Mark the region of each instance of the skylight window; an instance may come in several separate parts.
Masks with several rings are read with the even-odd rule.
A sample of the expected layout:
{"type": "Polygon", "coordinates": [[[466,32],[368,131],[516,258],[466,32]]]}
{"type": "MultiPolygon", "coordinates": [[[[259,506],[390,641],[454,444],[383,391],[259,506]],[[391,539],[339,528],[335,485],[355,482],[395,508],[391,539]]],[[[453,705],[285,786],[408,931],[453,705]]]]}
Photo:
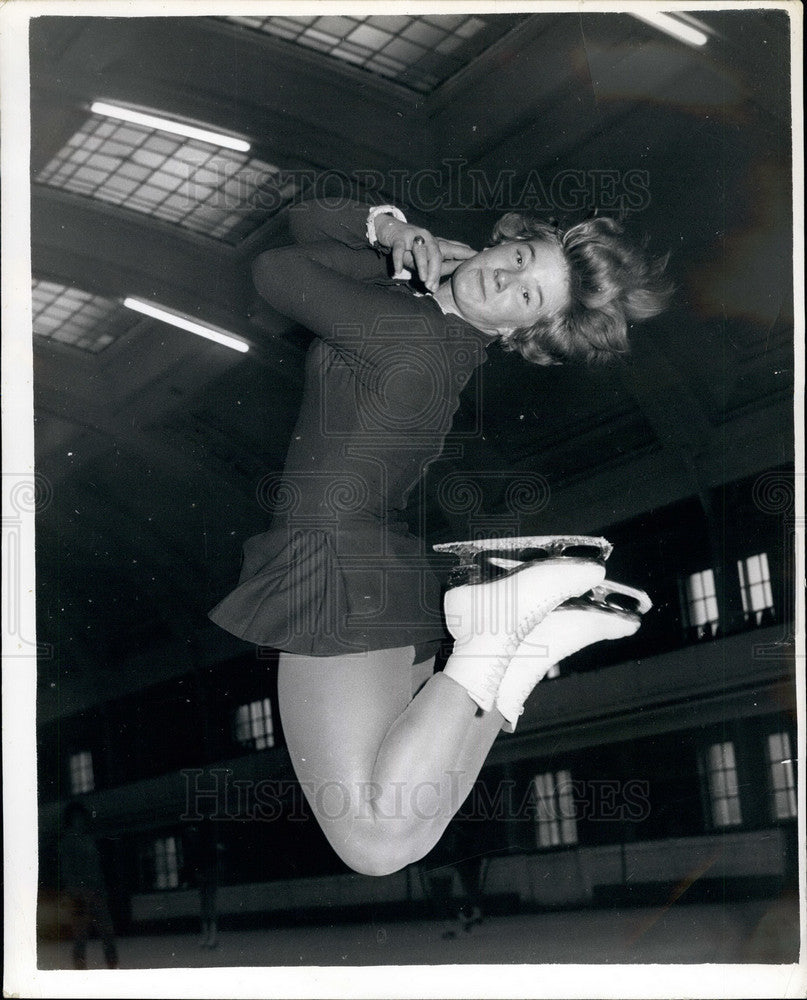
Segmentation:
{"type": "Polygon", "coordinates": [[[97,296],[81,290],[50,281],[34,279],[32,291],[33,315],[33,332],[39,336],[93,353],[99,353],[138,322],[119,302],[97,296]]]}
{"type": "Polygon", "coordinates": [[[298,192],[299,183],[284,175],[278,167],[238,150],[223,148],[219,144],[172,133],[133,121],[120,121],[95,112],[34,179],[41,184],[93,198],[160,219],[235,244],[250,233],[298,192]]]}
{"type": "Polygon", "coordinates": [[[425,16],[381,15],[360,17],[338,16],[310,16],[276,17],[230,16],[227,20],[320,52],[392,80],[419,92],[429,92],[454,74],[486,47],[501,37],[527,15],[501,15],[469,14],[447,15],[434,14],[425,16]]]}

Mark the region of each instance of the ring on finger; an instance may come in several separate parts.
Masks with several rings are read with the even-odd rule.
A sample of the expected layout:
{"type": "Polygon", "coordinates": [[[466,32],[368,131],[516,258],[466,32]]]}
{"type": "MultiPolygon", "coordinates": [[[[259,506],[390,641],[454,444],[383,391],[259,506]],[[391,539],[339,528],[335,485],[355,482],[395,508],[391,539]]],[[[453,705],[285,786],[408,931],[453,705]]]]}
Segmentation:
{"type": "Polygon", "coordinates": [[[413,240],[413,246],[421,246],[425,245],[425,240],[423,236],[417,235],[413,240]]]}

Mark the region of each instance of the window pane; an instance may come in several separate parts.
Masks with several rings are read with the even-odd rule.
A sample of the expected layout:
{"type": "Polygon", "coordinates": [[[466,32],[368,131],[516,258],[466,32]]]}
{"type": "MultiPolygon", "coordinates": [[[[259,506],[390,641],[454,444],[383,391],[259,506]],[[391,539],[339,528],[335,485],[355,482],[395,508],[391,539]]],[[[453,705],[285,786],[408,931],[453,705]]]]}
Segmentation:
{"type": "Polygon", "coordinates": [[[773,610],[773,604],[768,561],[766,553],[760,553],[748,557],[744,560],[738,563],[738,571],[743,609],[746,614],[755,614],[755,620],[758,625],[761,618],[761,612],[769,609],[773,610]]]}
{"type": "Polygon", "coordinates": [[[719,615],[715,592],[714,574],[710,568],[690,575],[685,582],[685,588],[687,605],[683,611],[690,627],[701,627],[709,623],[717,625],[719,620],[719,615]]]}
{"type": "Polygon", "coordinates": [[[273,732],[271,699],[263,698],[238,707],[234,714],[233,728],[236,740],[243,745],[256,749],[265,749],[274,745],[273,732]]]}
{"type": "Polygon", "coordinates": [[[722,770],[717,770],[712,773],[711,778],[711,782],[712,792],[715,798],[725,798],[728,793],[726,782],[726,773],[722,770]]]}
{"type": "Polygon", "coordinates": [[[94,790],[94,777],[91,751],[86,751],[71,755],[69,759],[69,767],[71,790],[72,794],[82,794],[94,790]]]}
{"type": "Polygon", "coordinates": [[[761,561],[759,556],[752,556],[747,559],[746,564],[748,580],[748,584],[754,584],[760,582],[763,578],[761,570],[761,561]]]}
{"type": "Polygon", "coordinates": [[[572,844],[577,843],[578,838],[577,834],[576,821],[573,819],[565,819],[562,823],[562,840],[564,844],[572,844]]]}
{"type": "Polygon", "coordinates": [[[558,841],[558,835],[553,823],[540,823],[538,827],[538,847],[553,847],[557,845],[558,841]]]}
{"type": "Polygon", "coordinates": [[[708,789],[711,803],[712,819],[716,827],[738,825],[742,822],[738,780],[736,768],[734,746],[731,740],[710,745],[707,752],[708,770],[708,789]]]}
{"type": "Polygon", "coordinates": [[[147,853],[151,855],[153,867],[153,887],[158,889],[175,888],[179,883],[179,852],[177,842],[175,837],[156,839],[147,853]]]}
{"type": "Polygon", "coordinates": [[[355,44],[364,46],[370,49],[381,49],[391,38],[390,34],[377,28],[364,24],[359,26],[350,34],[349,39],[355,44]]]}
{"type": "Polygon", "coordinates": [[[785,732],[773,733],[768,736],[768,745],[769,761],[777,763],[790,756],[790,745],[789,734],[785,732]]]}
{"type": "Polygon", "coordinates": [[[786,819],[795,818],[797,814],[796,787],[794,765],[791,755],[791,744],[789,732],[779,732],[768,735],[768,753],[772,798],[772,810],[775,819],[786,819]]]}
{"type": "Polygon", "coordinates": [[[554,775],[550,772],[534,776],[532,784],[535,801],[536,842],[539,847],[549,847],[577,843],[577,833],[574,800],[570,771],[563,770],[554,775]]]}
{"type": "Polygon", "coordinates": [[[737,797],[738,793],[737,775],[735,770],[731,769],[724,772],[726,790],[726,794],[730,797],[737,797]]]}
{"type": "Polygon", "coordinates": [[[731,798],[727,800],[728,805],[729,823],[731,825],[739,825],[741,821],[739,798],[731,798]]]}

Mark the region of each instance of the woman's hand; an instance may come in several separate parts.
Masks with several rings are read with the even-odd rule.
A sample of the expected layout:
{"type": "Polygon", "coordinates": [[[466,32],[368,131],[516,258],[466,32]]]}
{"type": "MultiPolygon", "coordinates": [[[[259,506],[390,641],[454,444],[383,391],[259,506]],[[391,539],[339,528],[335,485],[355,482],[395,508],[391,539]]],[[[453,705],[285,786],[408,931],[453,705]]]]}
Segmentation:
{"type": "Polygon", "coordinates": [[[398,273],[403,267],[416,272],[424,286],[431,291],[436,291],[440,282],[440,278],[451,274],[461,262],[476,255],[476,251],[462,243],[433,236],[428,230],[399,220],[390,215],[376,217],[376,233],[379,245],[391,251],[394,272],[398,273]]]}

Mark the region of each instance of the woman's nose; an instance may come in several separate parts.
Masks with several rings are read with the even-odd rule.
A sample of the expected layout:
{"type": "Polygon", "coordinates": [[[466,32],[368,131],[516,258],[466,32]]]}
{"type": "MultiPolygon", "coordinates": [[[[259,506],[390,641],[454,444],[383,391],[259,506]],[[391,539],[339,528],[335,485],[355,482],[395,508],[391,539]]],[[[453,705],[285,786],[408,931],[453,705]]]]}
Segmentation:
{"type": "Polygon", "coordinates": [[[494,269],[494,283],[497,291],[501,291],[505,289],[509,281],[509,275],[507,272],[500,269],[494,269]]]}

